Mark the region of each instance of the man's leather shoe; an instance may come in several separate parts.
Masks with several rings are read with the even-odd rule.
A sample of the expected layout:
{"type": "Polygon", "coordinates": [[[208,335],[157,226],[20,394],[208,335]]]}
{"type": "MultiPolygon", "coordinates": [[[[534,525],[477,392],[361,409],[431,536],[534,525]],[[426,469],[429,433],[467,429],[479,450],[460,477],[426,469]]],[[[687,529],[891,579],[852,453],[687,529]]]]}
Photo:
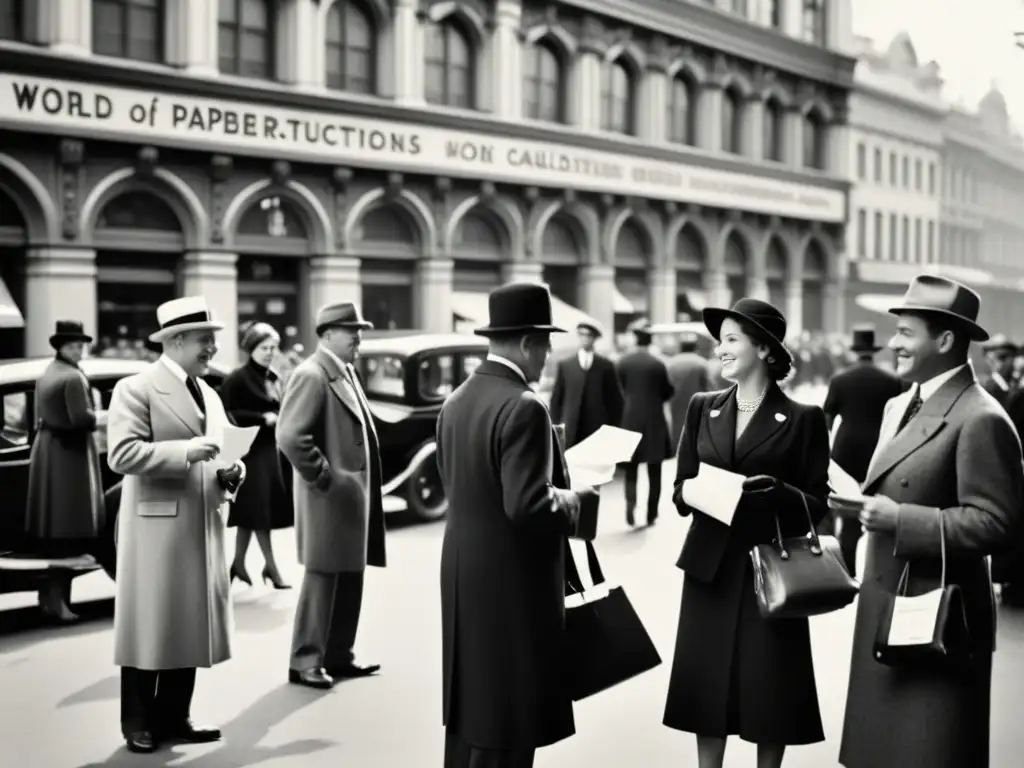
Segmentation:
{"type": "Polygon", "coordinates": [[[147,754],[155,752],[157,748],[157,743],[152,733],[146,730],[139,730],[126,735],[125,738],[127,749],[131,752],[136,753],[147,754]]]}
{"type": "Polygon", "coordinates": [[[185,721],[166,730],[164,735],[169,739],[173,739],[183,741],[189,743],[208,743],[217,741],[221,739],[221,732],[219,728],[197,726],[190,719],[185,721]]]}
{"type": "Polygon", "coordinates": [[[353,662],[345,666],[331,669],[329,674],[335,678],[358,678],[372,676],[381,670],[381,664],[358,665],[353,662]]]}
{"type": "Polygon", "coordinates": [[[301,685],[320,690],[327,690],[332,688],[334,684],[334,679],[321,668],[314,668],[300,671],[293,669],[289,669],[289,683],[301,685]]]}

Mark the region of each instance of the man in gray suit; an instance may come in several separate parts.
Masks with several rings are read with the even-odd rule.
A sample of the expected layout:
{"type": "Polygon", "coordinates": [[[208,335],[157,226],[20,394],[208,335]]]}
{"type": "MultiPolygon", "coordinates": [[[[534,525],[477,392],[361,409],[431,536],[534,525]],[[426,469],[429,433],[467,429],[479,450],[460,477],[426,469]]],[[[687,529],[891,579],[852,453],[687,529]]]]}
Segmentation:
{"type": "Polygon", "coordinates": [[[671,357],[667,363],[669,379],[674,388],[669,404],[671,416],[671,444],[674,453],[678,445],[689,402],[695,393],[709,391],[713,389],[708,361],[697,352],[697,337],[693,334],[685,334],[682,339],[679,353],[671,357]]]}
{"type": "Polygon", "coordinates": [[[897,373],[915,386],[886,404],[878,442],[863,485],[864,500],[830,497],[831,506],[857,514],[868,532],[866,566],[857,610],[849,687],[840,762],[848,768],[988,766],[992,659],[995,642],[995,612],[987,557],[1012,545],[1024,501],[1024,464],[1020,441],[1002,407],[978,385],[968,361],[969,343],[989,338],[977,322],[981,301],[973,290],[944,278],[926,275],[912,282],[902,305],[890,311],[897,316],[897,331],[888,346],[897,353],[897,373]],[[970,639],[970,660],[926,669],[885,666],[875,659],[873,647],[888,597],[897,591],[903,575],[907,574],[907,595],[914,596],[939,588],[941,575],[960,588],[970,639]]]}
{"type": "Polygon", "coordinates": [[[361,607],[365,567],[385,565],[384,524],[378,435],[354,365],[363,329],[373,328],[353,303],[342,303],[320,309],[315,327],[320,340],[317,350],[293,371],[282,403],[276,434],[279,447],[294,469],[293,489],[299,561],[306,569],[298,598],[289,671],[289,682],[317,689],[330,689],[337,678],[364,677],[378,672],[380,665],[356,665],[353,650],[361,607]]]}

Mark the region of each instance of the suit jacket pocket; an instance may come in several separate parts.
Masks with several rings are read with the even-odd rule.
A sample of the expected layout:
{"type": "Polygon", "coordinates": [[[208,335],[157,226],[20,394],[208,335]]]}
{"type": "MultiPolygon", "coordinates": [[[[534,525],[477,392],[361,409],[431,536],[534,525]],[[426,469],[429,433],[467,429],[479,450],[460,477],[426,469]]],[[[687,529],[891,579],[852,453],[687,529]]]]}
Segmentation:
{"type": "Polygon", "coordinates": [[[141,517],[175,517],[178,513],[177,507],[178,503],[176,500],[159,500],[155,501],[141,501],[137,502],[137,515],[141,517]]]}

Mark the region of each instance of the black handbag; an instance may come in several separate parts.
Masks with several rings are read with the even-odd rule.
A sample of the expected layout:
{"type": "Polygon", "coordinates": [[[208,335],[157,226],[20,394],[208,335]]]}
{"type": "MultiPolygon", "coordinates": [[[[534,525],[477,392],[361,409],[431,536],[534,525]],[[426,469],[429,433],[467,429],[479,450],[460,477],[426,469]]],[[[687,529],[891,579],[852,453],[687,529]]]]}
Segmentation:
{"type": "Polygon", "coordinates": [[[805,494],[800,493],[809,528],[807,536],[784,539],[777,513],[775,517],[776,537],[772,543],[757,545],[750,552],[754,574],[754,586],[760,614],[765,619],[805,618],[838,610],[850,604],[859,593],[859,583],[847,571],[838,541],[834,536],[822,536],[815,529],[805,494]]]}
{"type": "MultiPolygon", "coordinates": [[[[578,701],[616,685],[659,666],[662,661],[649,635],[622,588],[614,587],[606,595],[587,599],[569,542],[565,540],[566,597],[579,596],[579,605],[566,605],[566,654],[565,669],[572,700],[578,701]]],[[[604,583],[605,579],[591,541],[586,541],[587,559],[592,582],[595,587],[604,583]]]]}
{"type": "Polygon", "coordinates": [[[890,667],[951,667],[969,663],[972,657],[970,635],[962,593],[958,585],[946,583],[947,561],[944,517],[939,509],[941,545],[941,578],[939,588],[914,597],[906,597],[910,562],[905,563],[895,594],[887,595],[879,623],[873,649],[876,661],[890,667]],[[898,638],[892,637],[894,625],[897,629],[898,638]],[[907,626],[908,615],[911,625],[907,626]]]}

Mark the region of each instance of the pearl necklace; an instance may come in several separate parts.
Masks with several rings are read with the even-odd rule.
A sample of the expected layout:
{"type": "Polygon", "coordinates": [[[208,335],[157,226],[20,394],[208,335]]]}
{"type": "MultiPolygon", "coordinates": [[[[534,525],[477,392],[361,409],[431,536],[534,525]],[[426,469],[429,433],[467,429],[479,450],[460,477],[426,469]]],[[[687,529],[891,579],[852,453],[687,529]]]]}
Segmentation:
{"type": "Polygon", "coordinates": [[[752,413],[756,411],[763,401],[767,393],[767,387],[759,397],[751,401],[743,400],[737,396],[737,410],[744,413],[752,413]]]}

